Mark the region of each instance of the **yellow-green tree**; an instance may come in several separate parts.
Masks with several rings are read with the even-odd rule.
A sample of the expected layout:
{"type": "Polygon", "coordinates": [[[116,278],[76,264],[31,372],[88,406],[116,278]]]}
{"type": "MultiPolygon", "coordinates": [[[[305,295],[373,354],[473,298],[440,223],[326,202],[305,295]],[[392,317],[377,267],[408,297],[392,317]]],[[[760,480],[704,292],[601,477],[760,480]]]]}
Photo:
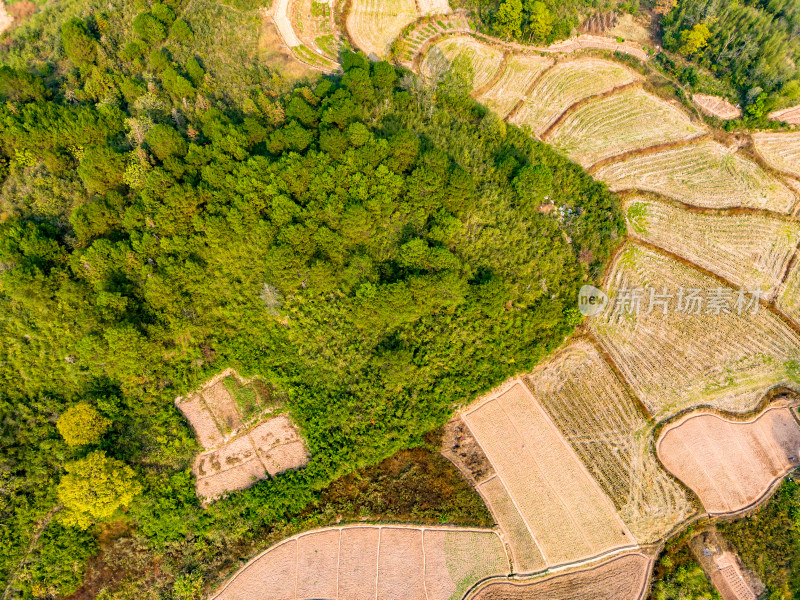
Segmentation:
{"type": "Polygon", "coordinates": [[[141,485],[137,482],[134,471],[123,462],[109,457],[102,451],[94,451],[84,458],[67,464],[65,468],[67,472],[62,478],[57,488],[57,496],[66,509],[64,520],[67,524],[74,525],[85,529],[95,522],[109,519],[120,510],[126,508],[141,490],[141,485]]]}
{"type": "Polygon", "coordinates": [[[494,27],[501,36],[506,37],[519,37],[521,34],[521,29],[523,17],[523,9],[522,0],[504,0],[500,6],[494,18],[494,27]]]}
{"type": "Polygon", "coordinates": [[[708,27],[704,23],[699,23],[694,25],[691,29],[684,30],[681,34],[681,45],[678,52],[688,56],[698,54],[706,47],[712,34],[708,27]]]}
{"type": "Polygon", "coordinates": [[[56,425],[60,433],[69,446],[78,446],[95,443],[105,434],[111,424],[110,420],[98,412],[94,406],[85,402],[81,402],[71,407],[60,416],[56,425]]]}

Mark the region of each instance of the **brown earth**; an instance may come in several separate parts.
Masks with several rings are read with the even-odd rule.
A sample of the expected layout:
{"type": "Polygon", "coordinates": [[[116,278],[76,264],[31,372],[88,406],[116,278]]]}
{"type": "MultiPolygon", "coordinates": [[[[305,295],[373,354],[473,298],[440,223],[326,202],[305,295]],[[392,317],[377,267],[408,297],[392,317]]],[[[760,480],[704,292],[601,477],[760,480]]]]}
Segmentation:
{"type": "Polygon", "coordinates": [[[494,469],[485,454],[460,417],[456,417],[446,425],[442,439],[442,454],[452,462],[463,474],[471,479],[474,483],[478,484],[492,477],[495,473],[494,469]]]}
{"type": "Polygon", "coordinates": [[[761,499],[783,475],[800,465],[800,427],[792,412],[797,409],[778,406],[765,411],[753,421],[737,423],[709,413],[694,413],[665,428],[657,444],[658,455],[667,469],[698,495],[707,512],[711,514],[734,514],[749,507],[761,499]]]}
{"type": "Polygon", "coordinates": [[[474,594],[469,596],[470,600],[640,600],[646,592],[646,585],[652,561],[650,557],[637,552],[612,559],[599,566],[574,572],[550,576],[530,583],[514,582],[490,583],[482,587],[474,594]]]}
{"type": "Polygon", "coordinates": [[[738,118],[742,115],[741,109],[735,106],[722,97],[702,94],[696,94],[692,96],[694,102],[702,112],[710,116],[719,118],[725,120],[730,120],[738,118]]]}

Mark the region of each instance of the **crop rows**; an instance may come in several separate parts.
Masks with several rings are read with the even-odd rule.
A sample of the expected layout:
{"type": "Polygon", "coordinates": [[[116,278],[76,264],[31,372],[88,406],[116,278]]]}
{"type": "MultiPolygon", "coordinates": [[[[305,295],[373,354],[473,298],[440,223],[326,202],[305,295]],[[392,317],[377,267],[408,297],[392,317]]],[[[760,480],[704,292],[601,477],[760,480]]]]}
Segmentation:
{"type": "Polygon", "coordinates": [[[636,196],[624,202],[629,234],[679,255],[745,289],[762,289],[770,299],[780,284],[782,275],[800,240],[800,223],[752,214],[720,215],[702,213],[686,210],[667,202],[636,196]]]}
{"type": "Polygon", "coordinates": [[[650,447],[652,428],[637,408],[633,399],[591,343],[577,339],[534,371],[527,380],[532,391],[586,466],[614,503],[620,515],[639,543],[650,543],[660,539],[692,513],[692,507],[683,489],[663,471],[650,447]]]}
{"type": "Polygon", "coordinates": [[[651,566],[651,559],[643,554],[633,553],[611,559],[599,566],[571,573],[554,575],[528,583],[516,582],[490,582],[479,590],[470,600],[526,600],[530,599],[565,600],[596,600],[600,599],[627,600],[640,600],[644,592],[651,566]]]}
{"type": "Polygon", "coordinates": [[[616,94],[589,102],[568,115],[548,136],[547,141],[564,152],[569,157],[583,166],[588,167],[602,160],[630,151],[667,143],[691,139],[706,132],[702,125],[692,123],[687,114],[668,103],[640,89],[629,89],[616,94]]]}
{"type": "Polygon", "coordinates": [[[368,54],[373,53],[380,57],[386,56],[391,43],[406,26],[417,18],[416,4],[414,0],[353,0],[347,20],[347,28],[356,46],[368,54]]]}
{"type": "Polygon", "coordinates": [[[795,205],[795,195],[791,190],[756,164],[715,141],[706,140],[699,143],[645,155],[635,156],[601,167],[595,171],[594,176],[607,183],[612,190],[634,189],[659,193],[683,202],[706,208],[751,207],[789,213],[795,205]]]}
{"type": "Polygon", "coordinates": [[[792,414],[793,408],[772,408],[751,422],[733,422],[712,414],[692,415],[671,426],[663,433],[658,442],[658,454],[667,468],[697,493],[707,512],[715,514],[739,512],[761,498],[774,482],[798,464],[797,452],[800,447],[800,429],[792,414]]]}
{"type": "Polygon", "coordinates": [[[535,134],[540,135],[568,108],[577,102],[589,97],[635,81],[638,76],[632,71],[615,62],[593,58],[582,58],[559,63],[543,76],[512,120],[514,124],[521,126],[528,125],[535,134]]]}
{"type": "Polygon", "coordinates": [[[531,85],[542,72],[553,64],[553,59],[536,55],[515,55],[509,59],[501,78],[485,93],[478,99],[502,117],[506,117],[518,102],[525,97],[531,85]]]}
{"type": "Polygon", "coordinates": [[[778,317],[756,303],[753,295],[729,288],[707,275],[648,249],[631,244],[620,253],[614,264],[607,284],[611,297],[610,307],[589,322],[636,394],[656,417],[662,417],[688,407],[704,404],[732,411],[746,411],[754,408],[769,389],[781,383],[800,390],[800,380],[796,367],[800,352],[797,335],[778,317]]]}
{"type": "Polygon", "coordinates": [[[422,49],[426,42],[439,35],[450,32],[467,32],[472,30],[469,20],[462,14],[449,14],[433,20],[419,20],[410,31],[397,41],[397,47],[400,57],[406,61],[411,61],[418,52],[422,49]]]}
{"type": "Polygon", "coordinates": [[[405,527],[354,526],[313,531],[286,540],[268,550],[240,570],[216,596],[214,600],[268,599],[273,600],[307,600],[319,598],[374,598],[385,600],[426,598],[430,600],[460,600],[468,589],[483,578],[508,574],[509,566],[500,539],[491,531],[405,527]]]}
{"type": "Polygon", "coordinates": [[[779,293],[777,299],[777,307],[800,327],[800,258],[794,261],[794,264],[787,276],[783,287],[779,293]]]}
{"type": "Polygon", "coordinates": [[[468,35],[460,35],[445,38],[433,45],[426,55],[421,68],[422,73],[427,77],[435,79],[459,56],[466,57],[472,67],[473,73],[473,79],[472,86],[473,90],[481,88],[490,82],[498,72],[503,62],[503,52],[468,35]]]}
{"type": "Polygon", "coordinates": [[[768,164],[777,169],[800,177],[800,132],[792,133],[755,133],[753,137],[755,148],[768,164]]]}
{"type": "Polygon", "coordinates": [[[636,542],[615,511],[613,504],[594,480],[545,412],[522,383],[516,383],[505,392],[465,414],[463,418],[484,450],[534,538],[548,565],[555,565],[594,556],[613,549],[631,545],[636,542]]]}

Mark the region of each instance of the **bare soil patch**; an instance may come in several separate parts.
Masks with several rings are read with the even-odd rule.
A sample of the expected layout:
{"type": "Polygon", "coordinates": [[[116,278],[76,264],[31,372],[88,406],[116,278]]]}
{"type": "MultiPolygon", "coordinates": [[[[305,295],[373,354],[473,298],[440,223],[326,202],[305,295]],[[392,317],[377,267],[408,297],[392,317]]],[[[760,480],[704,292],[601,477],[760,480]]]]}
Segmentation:
{"type": "Polygon", "coordinates": [[[529,583],[516,582],[488,583],[471,596],[468,600],[525,600],[534,598],[538,600],[640,600],[646,592],[647,577],[651,567],[652,559],[644,554],[633,553],[615,558],[596,567],[559,575],[555,575],[529,583]]]}
{"type": "Polygon", "coordinates": [[[617,514],[613,504],[590,474],[551,420],[523,383],[516,381],[506,389],[464,412],[463,418],[488,457],[541,552],[548,566],[571,562],[635,544],[635,540],[617,514]]]}
{"type": "Polygon", "coordinates": [[[362,527],[360,528],[344,528],[341,533],[341,544],[339,564],[339,583],[338,596],[339,600],[359,600],[376,598],[376,589],[378,566],[378,547],[380,531],[377,527],[362,527]]]}
{"type": "Polygon", "coordinates": [[[769,118],[776,121],[782,121],[791,124],[796,125],[800,124],[800,105],[776,111],[769,114],[769,118]]]}
{"type": "Polygon", "coordinates": [[[455,464],[458,469],[474,483],[478,484],[493,476],[495,471],[488,459],[468,428],[460,417],[456,417],[446,425],[442,439],[442,454],[455,464]]]}
{"type": "Polygon", "coordinates": [[[691,97],[694,102],[702,112],[709,116],[718,118],[724,120],[732,120],[741,117],[742,113],[741,109],[731,103],[724,98],[717,96],[702,94],[695,94],[691,97]]]}
{"type": "Polygon", "coordinates": [[[417,599],[425,598],[422,535],[422,530],[400,528],[382,528],[379,555],[378,591],[377,600],[417,599]]]}
{"type": "Polygon", "coordinates": [[[337,598],[337,576],[339,560],[340,530],[329,530],[298,538],[298,574],[296,594],[298,598],[337,598]]]}
{"type": "Polygon", "coordinates": [[[614,38],[621,37],[623,40],[637,42],[644,45],[648,45],[652,44],[652,40],[650,32],[651,25],[647,16],[644,12],[642,17],[638,18],[630,14],[625,14],[621,15],[616,24],[605,32],[609,36],[614,38]]]}
{"type": "Polygon", "coordinates": [[[218,594],[214,596],[214,600],[259,600],[263,599],[278,600],[292,600],[296,599],[295,590],[295,584],[297,576],[297,542],[294,538],[279,544],[260,556],[238,572],[218,594]]]}
{"type": "Polygon", "coordinates": [[[800,464],[800,427],[792,412],[797,409],[778,406],[767,410],[754,420],[747,422],[730,421],[714,414],[693,414],[665,428],[658,442],[658,455],[666,467],[697,494],[709,514],[734,514],[754,504],[764,496],[776,481],[800,464]]]}

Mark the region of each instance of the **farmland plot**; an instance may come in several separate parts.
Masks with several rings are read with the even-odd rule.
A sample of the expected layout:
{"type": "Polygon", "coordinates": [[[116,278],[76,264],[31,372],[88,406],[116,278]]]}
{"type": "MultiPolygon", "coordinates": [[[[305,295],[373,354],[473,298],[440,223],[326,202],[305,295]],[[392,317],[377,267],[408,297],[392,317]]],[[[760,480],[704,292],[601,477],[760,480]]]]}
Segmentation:
{"type": "Polygon", "coordinates": [[[771,112],[768,116],[771,120],[780,121],[795,125],[800,124],[800,105],[795,106],[780,110],[771,112]]]}
{"type": "Polygon", "coordinates": [[[786,280],[778,295],[776,302],[778,309],[786,315],[800,327],[800,260],[796,260],[787,276],[786,280]]]}
{"type": "Polygon", "coordinates": [[[705,133],[704,126],[692,122],[686,113],[670,104],[640,89],[628,89],[613,95],[591,101],[572,112],[547,136],[547,141],[584,167],[588,167],[602,160],[628,152],[657,145],[691,139],[705,133]]]}
{"type": "Polygon", "coordinates": [[[732,104],[722,97],[703,94],[694,94],[691,98],[704,114],[724,120],[731,120],[741,117],[742,113],[741,109],[732,104]]]}
{"type": "Polygon", "coordinates": [[[473,69],[473,79],[472,86],[473,90],[479,89],[489,83],[497,74],[503,63],[503,53],[499,50],[468,35],[459,35],[445,38],[435,44],[429,49],[421,66],[421,73],[429,78],[435,79],[448,68],[458,56],[466,57],[473,69]]]}
{"type": "Polygon", "coordinates": [[[795,195],[792,190],[751,161],[715,141],[708,140],[694,144],[647,155],[635,156],[601,167],[594,172],[594,177],[607,183],[612,190],[632,189],[655,192],[686,203],[705,208],[751,207],[789,214],[795,205],[795,195]]]}
{"type": "Polygon", "coordinates": [[[669,203],[635,195],[622,204],[628,220],[628,234],[679,255],[745,289],[761,289],[768,299],[772,298],[800,239],[800,223],[752,214],[720,215],[692,212],[669,203]]]}
{"type": "Polygon", "coordinates": [[[346,27],[356,46],[368,54],[373,53],[379,57],[384,57],[387,53],[391,43],[406,26],[417,18],[416,4],[414,0],[353,0],[346,22],[346,27]]]}
{"type": "Polygon", "coordinates": [[[496,533],[486,530],[402,527],[348,526],[340,528],[329,528],[304,533],[282,542],[261,554],[236,573],[213,598],[217,600],[311,600],[320,598],[345,600],[394,599],[460,600],[470,587],[485,577],[509,574],[509,566],[502,544],[496,533]]]}
{"type": "Polygon", "coordinates": [[[609,307],[589,323],[627,381],[652,414],[659,418],[686,408],[703,404],[731,411],[745,411],[753,409],[768,390],[779,384],[800,390],[796,364],[800,357],[800,341],[795,333],[778,317],[756,302],[757,294],[728,288],[713,278],[653,251],[636,245],[629,245],[620,252],[612,266],[607,284],[611,298],[609,307]]]}
{"type": "Polygon", "coordinates": [[[658,453],[665,466],[697,494],[710,514],[731,514],[745,509],[763,497],[775,481],[800,464],[800,427],[792,413],[797,409],[784,405],[771,408],[749,422],[734,422],[709,413],[692,414],[667,427],[658,440],[658,453]]]}
{"type": "Polygon", "coordinates": [[[760,154],[769,165],[778,170],[800,177],[800,131],[791,133],[757,133],[752,136],[756,151],[760,154]]]}
{"type": "Polygon", "coordinates": [[[529,387],[586,466],[614,503],[621,517],[639,543],[650,543],[661,539],[678,524],[688,518],[694,511],[685,491],[662,469],[651,449],[652,429],[637,407],[634,400],[595,347],[587,340],[574,341],[536,369],[527,379],[529,387]]]}
{"type": "Polygon", "coordinates": [[[477,99],[502,117],[506,117],[518,102],[525,97],[530,87],[540,74],[553,64],[552,59],[535,55],[516,55],[510,58],[500,79],[486,92],[477,99]]]}
{"type": "Polygon", "coordinates": [[[533,598],[537,600],[639,600],[644,593],[652,561],[650,557],[639,553],[631,553],[610,560],[596,567],[568,573],[552,575],[530,583],[516,582],[491,582],[481,587],[469,600],[525,600],[533,598]]]}
{"type": "Polygon", "coordinates": [[[617,514],[613,504],[594,480],[548,416],[523,384],[517,381],[506,390],[464,413],[463,418],[488,457],[541,552],[548,567],[599,555],[612,550],[635,545],[635,540],[617,514]]]}
{"type": "Polygon", "coordinates": [[[452,12],[448,0],[419,0],[419,8],[422,15],[444,15],[452,12]]]}
{"type": "Polygon", "coordinates": [[[527,97],[520,109],[510,121],[519,126],[529,126],[535,134],[540,135],[570,106],[588,97],[606,92],[614,88],[634,82],[639,78],[638,74],[615,62],[593,58],[581,58],[559,63],[544,75],[527,97]]]}

